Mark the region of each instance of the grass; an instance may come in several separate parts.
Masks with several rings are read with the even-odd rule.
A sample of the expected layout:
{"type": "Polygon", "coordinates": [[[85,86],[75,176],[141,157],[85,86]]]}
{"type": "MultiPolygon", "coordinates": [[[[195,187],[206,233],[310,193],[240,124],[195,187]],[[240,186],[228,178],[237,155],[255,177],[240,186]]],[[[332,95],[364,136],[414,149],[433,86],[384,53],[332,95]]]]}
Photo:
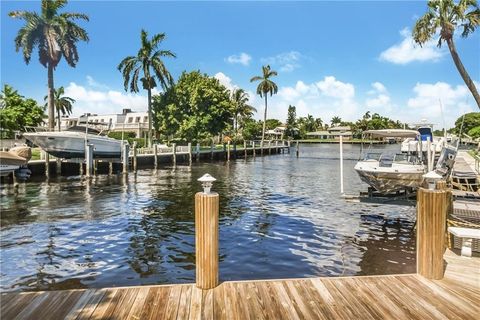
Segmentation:
{"type": "Polygon", "coordinates": [[[41,156],[41,150],[38,148],[32,148],[31,151],[32,152],[32,156],[31,160],[40,160],[41,156]]]}

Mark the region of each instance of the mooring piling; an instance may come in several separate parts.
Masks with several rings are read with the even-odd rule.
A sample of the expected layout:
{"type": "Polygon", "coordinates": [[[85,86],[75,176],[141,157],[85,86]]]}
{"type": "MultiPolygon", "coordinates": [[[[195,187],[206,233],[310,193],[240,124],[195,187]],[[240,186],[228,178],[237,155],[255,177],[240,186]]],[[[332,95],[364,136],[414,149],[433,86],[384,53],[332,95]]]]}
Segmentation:
{"type": "Polygon", "coordinates": [[[202,184],[204,190],[195,194],[195,242],[196,264],[196,286],[201,289],[213,289],[218,285],[219,279],[218,267],[219,263],[218,249],[219,243],[219,224],[218,220],[219,214],[219,194],[211,191],[212,184],[216,179],[207,174],[198,179],[202,184]]]}

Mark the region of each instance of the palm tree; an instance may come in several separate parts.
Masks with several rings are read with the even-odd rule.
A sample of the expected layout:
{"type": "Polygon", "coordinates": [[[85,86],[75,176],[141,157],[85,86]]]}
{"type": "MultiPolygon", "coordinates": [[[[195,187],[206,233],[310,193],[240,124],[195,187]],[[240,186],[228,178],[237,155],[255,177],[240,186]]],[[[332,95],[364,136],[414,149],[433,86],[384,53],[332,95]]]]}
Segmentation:
{"type": "Polygon", "coordinates": [[[332,128],[333,126],[341,124],[342,121],[340,117],[336,116],[334,116],[331,120],[331,124],[332,128]]]}
{"type": "Polygon", "coordinates": [[[257,110],[252,106],[248,104],[249,97],[247,93],[242,89],[234,89],[231,94],[231,99],[233,103],[234,107],[234,127],[235,137],[238,133],[238,126],[239,120],[243,120],[252,116],[257,110]]]}
{"type": "Polygon", "coordinates": [[[270,66],[268,65],[266,66],[262,66],[262,72],[263,72],[262,76],[255,76],[250,79],[250,82],[260,81],[259,86],[258,84],[256,93],[265,99],[265,105],[264,114],[262,135],[261,146],[262,154],[263,152],[263,148],[266,128],[267,108],[267,96],[269,92],[271,96],[278,92],[278,87],[270,78],[278,75],[276,71],[271,70],[270,66]]]}
{"type": "MultiPolygon", "coordinates": [[[[75,101],[74,99],[69,97],[63,96],[65,93],[64,88],[63,86],[57,89],[56,91],[54,88],[54,105],[57,113],[58,125],[58,129],[60,132],[61,126],[61,122],[60,113],[62,113],[62,115],[68,115],[72,113],[72,106],[75,101]]],[[[46,106],[48,105],[48,96],[45,96],[44,99],[47,103],[44,105],[46,106]]]]}
{"type": "Polygon", "coordinates": [[[67,62],[71,67],[75,67],[79,59],[76,43],[81,40],[88,41],[89,39],[86,31],[75,23],[75,19],[89,20],[88,15],[77,13],[60,13],[57,11],[66,5],[67,0],[42,0],[41,5],[41,11],[40,15],[35,12],[21,11],[13,11],[9,13],[9,17],[24,19],[25,25],[19,30],[15,40],[15,44],[17,53],[22,47],[25,63],[29,64],[34,47],[38,48],[39,61],[48,71],[48,121],[50,130],[54,130],[54,81],[53,72],[63,56],[67,62]]]}
{"type": "Polygon", "coordinates": [[[141,72],[144,76],[140,79],[143,89],[147,90],[148,94],[148,136],[149,146],[151,146],[152,140],[152,112],[151,107],[152,101],[151,92],[157,85],[155,79],[159,81],[163,90],[167,90],[173,83],[173,79],[162,60],[162,57],[169,57],[176,58],[175,54],[169,50],[162,50],[158,48],[161,43],[166,37],[165,33],[154,34],[149,41],[147,31],[142,29],[140,34],[141,44],[140,48],[136,56],[129,56],[123,59],[118,66],[118,70],[123,73],[125,92],[130,87],[130,92],[138,92],[138,82],[141,72]]]}
{"type": "Polygon", "coordinates": [[[420,45],[424,44],[431,39],[440,31],[440,35],[437,46],[441,47],[442,43],[446,42],[456,67],[464,81],[474,97],[478,107],[480,108],[480,96],[472,80],[463,65],[458,54],[453,40],[456,27],[461,27],[463,30],[461,36],[466,37],[474,31],[480,23],[480,11],[476,0],[460,0],[457,5],[451,0],[430,0],[428,3],[428,12],[417,21],[412,34],[414,41],[420,45]]]}

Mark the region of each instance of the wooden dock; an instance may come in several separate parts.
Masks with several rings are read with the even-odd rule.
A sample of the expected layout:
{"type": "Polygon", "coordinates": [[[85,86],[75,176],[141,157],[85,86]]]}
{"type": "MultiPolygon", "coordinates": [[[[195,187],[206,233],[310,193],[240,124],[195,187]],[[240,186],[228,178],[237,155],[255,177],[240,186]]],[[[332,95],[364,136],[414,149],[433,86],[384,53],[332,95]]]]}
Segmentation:
{"type": "Polygon", "coordinates": [[[199,290],[193,284],[133,287],[24,293],[1,293],[1,319],[477,319],[480,312],[480,258],[465,258],[447,250],[444,256],[447,263],[445,277],[441,280],[428,280],[416,274],[330,278],[316,278],[262,281],[246,281],[224,282],[212,290],[199,290]]]}

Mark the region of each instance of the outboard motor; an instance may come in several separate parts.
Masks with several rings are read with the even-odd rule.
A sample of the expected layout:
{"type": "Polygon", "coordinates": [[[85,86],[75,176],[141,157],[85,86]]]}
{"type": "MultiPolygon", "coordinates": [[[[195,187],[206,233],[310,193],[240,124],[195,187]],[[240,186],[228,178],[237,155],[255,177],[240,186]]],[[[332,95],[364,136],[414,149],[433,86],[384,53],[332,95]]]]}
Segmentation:
{"type": "Polygon", "coordinates": [[[441,175],[445,178],[449,177],[452,171],[455,161],[457,153],[457,149],[453,147],[447,146],[445,146],[442,150],[436,165],[435,171],[441,175]]]}
{"type": "Polygon", "coordinates": [[[22,166],[18,169],[14,171],[15,176],[18,180],[25,181],[30,178],[32,172],[31,171],[25,164],[24,166],[22,166]]]}

